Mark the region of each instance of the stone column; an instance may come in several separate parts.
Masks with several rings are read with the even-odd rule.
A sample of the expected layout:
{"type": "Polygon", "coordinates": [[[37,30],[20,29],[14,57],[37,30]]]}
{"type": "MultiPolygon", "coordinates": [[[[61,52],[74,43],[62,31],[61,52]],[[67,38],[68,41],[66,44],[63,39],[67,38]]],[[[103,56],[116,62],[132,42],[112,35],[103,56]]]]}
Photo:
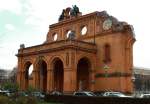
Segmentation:
{"type": "Polygon", "coordinates": [[[92,68],[92,70],[90,70],[90,74],[89,83],[90,90],[93,91],[95,90],[95,78],[94,74],[95,76],[95,72],[92,68]]]}
{"type": "Polygon", "coordinates": [[[18,63],[17,76],[17,82],[19,86],[20,90],[23,90],[24,85],[23,78],[23,61],[22,57],[18,57],[18,63]]]}
{"type": "Polygon", "coordinates": [[[33,88],[37,89],[37,80],[38,82],[37,77],[38,71],[34,70],[33,73],[33,88]]]}
{"type": "Polygon", "coordinates": [[[39,71],[37,70],[33,73],[35,73],[35,88],[38,90],[40,90],[40,80],[39,71]]]}
{"type": "Polygon", "coordinates": [[[70,68],[64,68],[64,84],[62,85],[64,85],[63,89],[64,93],[71,93],[75,91],[76,85],[76,76],[75,78],[76,74],[77,73],[73,72],[75,71],[70,68]]]}
{"type": "Polygon", "coordinates": [[[21,78],[20,82],[21,86],[21,90],[25,90],[26,83],[25,78],[25,72],[23,70],[21,73],[21,78]]]}
{"type": "Polygon", "coordinates": [[[54,90],[53,87],[54,86],[53,83],[54,78],[53,73],[53,69],[48,69],[47,72],[47,92],[50,92],[54,90]]]}
{"type": "Polygon", "coordinates": [[[24,76],[24,72],[22,70],[21,74],[20,81],[21,90],[23,90],[25,85],[24,76]]]}
{"type": "Polygon", "coordinates": [[[21,71],[18,71],[17,74],[17,83],[20,89],[21,89],[21,78],[22,74],[21,76],[21,71]]]}
{"type": "Polygon", "coordinates": [[[71,82],[72,86],[72,91],[76,91],[77,87],[77,72],[76,71],[78,70],[74,69],[72,71],[72,84],[71,82]]]}
{"type": "Polygon", "coordinates": [[[21,63],[18,62],[19,66],[18,64],[17,75],[17,82],[19,86],[20,90],[23,90],[24,86],[24,82],[23,79],[24,81],[23,76],[24,76],[22,68],[21,63]]]}

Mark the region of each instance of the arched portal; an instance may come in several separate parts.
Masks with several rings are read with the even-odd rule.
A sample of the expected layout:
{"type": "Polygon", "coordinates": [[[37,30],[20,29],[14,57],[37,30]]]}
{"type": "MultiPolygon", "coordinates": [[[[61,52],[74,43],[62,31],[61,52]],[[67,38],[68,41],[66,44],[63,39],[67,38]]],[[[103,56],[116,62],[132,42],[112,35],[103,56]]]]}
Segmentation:
{"type": "Polygon", "coordinates": [[[77,90],[89,90],[89,71],[91,66],[89,60],[86,58],[82,58],[78,61],[77,68],[77,90]]]}
{"type": "Polygon", "coordinates": [[[45,92],[46,92],[47,88],[47,65],[45,61],[41,60],[40,60],[38,64],[38,73],[39,71],[38,75],[39,87],[40,91],[45,92]]]}
{"type": "Polygon", "coordinates": [[[24,76],[25,80],[25,89],[27,89],[28,88],[31,81],[29,80],[33,79],[30,77],[32,77],[33,65],[31,62],[26,62],[25,67],[25,72],[24,76]]]}
{"type": "Polygon", "coordinates": [[[64,75],[63,62],[59,59],[58,58],[56,59],[55,60],[53,64],[53,66],[54,74],[53,72],[54,78],[54,89],[58,91],[63,92],[63,87],[64,79],[64,75]]]}

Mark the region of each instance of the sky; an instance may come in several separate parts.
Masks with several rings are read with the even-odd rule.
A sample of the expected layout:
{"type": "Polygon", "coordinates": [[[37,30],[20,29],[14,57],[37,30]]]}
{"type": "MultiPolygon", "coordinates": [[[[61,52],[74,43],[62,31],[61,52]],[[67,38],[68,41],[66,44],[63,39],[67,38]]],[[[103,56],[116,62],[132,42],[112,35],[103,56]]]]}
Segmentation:
{"type": "Polygon", "coordinates": [[[11,69],[16,66],[17,66],[17,58],[15,55],[18,51],[20,44],[25,44],[26,47],[32,46],[36,45],[41,44],[46,40],[46,36],[49,28],[48,28],[50,24],[53,24],[58,22],[58,18],[62,11],[62,9],[64,9],[68,7],[72,7],[72,5],[77,5],[82,13],[83,15],[89,13],[96,11],[107,11],[107,13],[115,17],[120,21],[125,21],[132,25],[133,25],[136,37],[136,42],[134,43],[133,54],[133,60],[134,66],[141,67],[150,68],[150,45],[150,28],[150,19],[150,11],[149,13],[150,8],[149,4],[150,4],[149,0],[52,0],[0,0],[0,68],[5,69],[11,69]]]}

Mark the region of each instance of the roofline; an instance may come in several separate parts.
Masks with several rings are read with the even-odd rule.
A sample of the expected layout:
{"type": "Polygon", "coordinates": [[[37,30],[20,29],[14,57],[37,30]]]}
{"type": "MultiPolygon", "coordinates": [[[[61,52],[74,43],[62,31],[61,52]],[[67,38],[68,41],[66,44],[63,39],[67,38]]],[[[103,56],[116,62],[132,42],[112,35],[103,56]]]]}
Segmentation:
{"type": "Polygon", "coordinates": [[[140,67],[134,66],[133,69],[142,70],[149,70],[150,72],[150,68],[140,67]]]}
{"type": "MultiPolygon", "coordinates": [[[[76,17],[77,18],[72,18],[60,21],[57,23],[55,23],[51,25],[49,25],[49,28],[55,27],[60,25],[65,24],[71,22],[77,21],[81,19],[90,17],[95,16],[97,16],[98,12],[99,13],[101,12],[96,11],[94,12],[80,16],[76,17]]],[[[103,12],[103,11],[102,10],[102,12],[103,12]]]]}

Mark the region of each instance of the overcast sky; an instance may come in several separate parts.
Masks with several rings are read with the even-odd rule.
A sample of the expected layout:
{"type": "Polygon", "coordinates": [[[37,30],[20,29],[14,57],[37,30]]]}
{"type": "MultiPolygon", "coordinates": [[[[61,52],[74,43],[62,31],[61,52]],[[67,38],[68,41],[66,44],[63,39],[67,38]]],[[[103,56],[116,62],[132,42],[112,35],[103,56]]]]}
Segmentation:
{"type": "Polygon", "coordinates": [[[134,66],[150,68],[150,28],[149,30],[150,26],[149,27],[150,21],[150,5],[149,0],[0,0],[0,68],[9,69],[11,69],[17,65],[17,57],[14,55],[18,53],[17,52],[19,48],[20,44],[24,43],[26,47],[36,45],[43,43],[46,39],[46,33],[47,35],[49,25],[57,22],[59,16],[64,8],[71,6],[76,4],[80,9],[83,15],[84,14],[90,13],[96,11],[101,11],[105,10],[111,15],[112,15],[121,21],[125,21],[134,26],[135,33],[136,37],[136,41],[134,45],[134,51],[133,55],[134,59],[134,66]]]}

